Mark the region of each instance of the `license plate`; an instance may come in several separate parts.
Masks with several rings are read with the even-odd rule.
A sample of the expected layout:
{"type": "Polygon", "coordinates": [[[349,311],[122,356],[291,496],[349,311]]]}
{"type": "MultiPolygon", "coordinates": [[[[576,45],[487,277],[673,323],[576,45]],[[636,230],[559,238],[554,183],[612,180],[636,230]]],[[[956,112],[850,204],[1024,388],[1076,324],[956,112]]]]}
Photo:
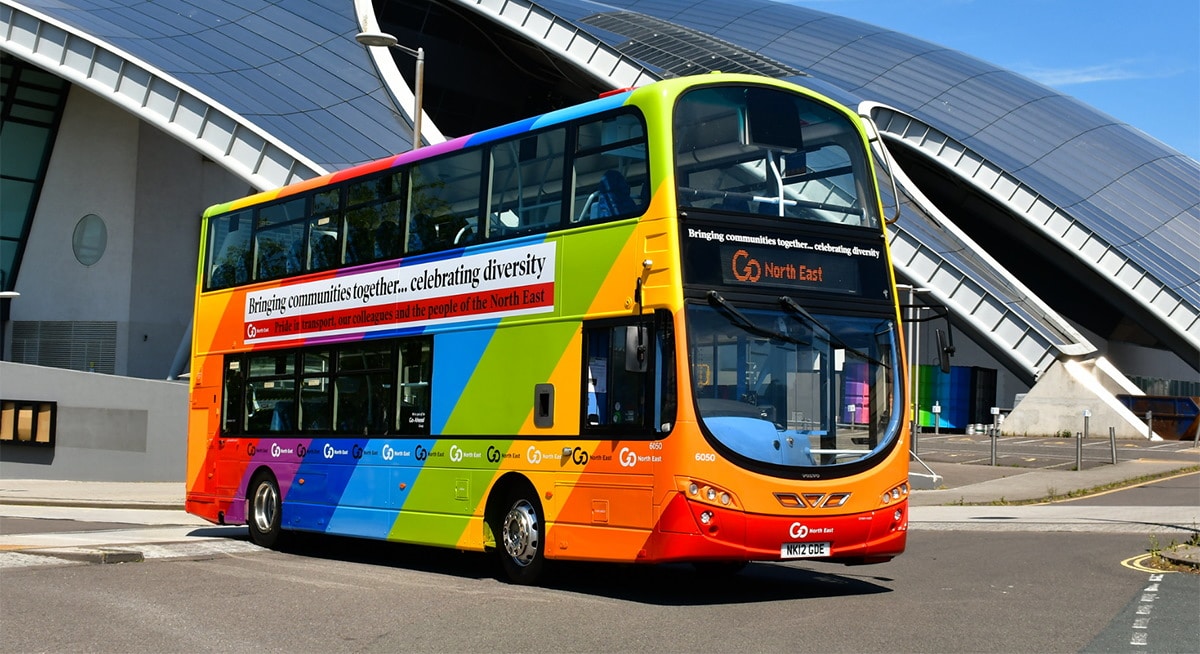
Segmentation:
{"type": "Polygon", "coordinates": [[[799,542],[795,543],[783,543],[781,546],[781,558],[787,559],[792,558],[804,558],[825,557],[830,555],[831,542],[799,542]]]}

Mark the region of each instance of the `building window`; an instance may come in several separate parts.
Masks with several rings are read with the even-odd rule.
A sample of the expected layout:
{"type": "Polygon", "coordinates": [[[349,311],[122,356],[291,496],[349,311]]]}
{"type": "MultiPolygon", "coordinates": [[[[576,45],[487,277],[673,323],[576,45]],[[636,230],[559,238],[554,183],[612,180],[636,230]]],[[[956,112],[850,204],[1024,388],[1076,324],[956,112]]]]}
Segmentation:
{"type": "Polygon", "coordinates": [[[0,444],[17,444],[53,447],[55,440],[57,403],[44,401],[28,401],[0,400],[0,444]]]}
{"type": "Polygon", "coordinates": [[[104,220],[96,214],[88,214],[79,220],[74,230],[72,240],[72,248],[75,258],[83,265],[89,267],[97,263],[102,257],[105,252],[107,243],[107,229],[104,220]]]}

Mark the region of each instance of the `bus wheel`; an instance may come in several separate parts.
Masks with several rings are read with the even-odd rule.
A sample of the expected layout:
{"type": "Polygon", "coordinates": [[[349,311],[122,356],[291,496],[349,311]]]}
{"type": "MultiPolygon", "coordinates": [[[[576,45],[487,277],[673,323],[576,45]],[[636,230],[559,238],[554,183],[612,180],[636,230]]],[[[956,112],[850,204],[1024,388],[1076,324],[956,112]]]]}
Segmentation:
{"type": "Polygon", "coordinates": [[[511,581],[518,584],[527,585],[535,583],[541,575],[545,566],[544,551],[545,527],[540,505],[536,498],[531,498],[521,491],[517,490],[510,493],[504,505],[508,507],[497,532],[500,538],[498,551],[504,571],[511,581]]]}
{"type": "Polygon", "coordinates": [[[249,498],[248,523],[251,540],[260,547],[274,548],[279,544],[281,533],[281,497],[278,485],[270,473],[260,473],[253,478],[249,488],[249,498]]]}

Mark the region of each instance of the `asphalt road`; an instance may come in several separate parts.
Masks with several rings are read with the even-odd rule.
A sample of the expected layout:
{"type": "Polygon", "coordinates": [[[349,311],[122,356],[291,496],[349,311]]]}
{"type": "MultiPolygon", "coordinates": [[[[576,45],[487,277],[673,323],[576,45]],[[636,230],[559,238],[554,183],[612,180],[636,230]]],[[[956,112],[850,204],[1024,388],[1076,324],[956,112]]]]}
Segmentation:
{"type": "Polygon", "coordinates": [[[558,580],[539,588],[516,587],[496,580],[490,558],[480,555],[332,538],[306,538],[293,550],[112,565],[64,565],[2,570],[3,609],[0,613],[0,649],[7,651],[252,652],[432,651],[619,652],[961,652],[1198,651],[1196,623],[1200,575],[1155,573],[1128,567],[1121,562],[1145,552],[1150,542],[1142,535],[1035,532],[913,532],[908,553],[885,565],[850,568],[823,563],[753,564],[733,578],[705,578],[686,566],[643,567],[578,564],[559,567],[558,580]]]}
{"type": "MultiPolygon", "coordinates": [[[[0,651],[207,652],[515,651],[532,652],[1183,652],[1200,651],[1200,574],[1166,573],[1143,567],[1149,549],[1193,537],[1195,525],[1153,534],[1099,527],[1069,532],[1022,515],[1045,507],[1003,508],[1003,520],[975,520],[969,531],[944,525],[913,523],[907,553],[886,564],[850,568],[817,561],[753,564],[734,577],[704,577],[685,565],[651,567],[580,564],[557,565],[557,576],[540,588],[517,587],[497,580],[493,559],[482,555],[367,541],[311,536],[299,538],[291,549],[277,553],[252,546],[239,528],[175,527],[182,533],[219,537],[197,543],[144,544],[145,562],[108,565],[0,551],[0,651]]],[[[54,520],[13,510],[0,520],[0,534],[143,533],[158,511],[122,512],[104,509],[58,510],[54,520]]],[[[1095,511],[1095,507],[1120,507],[1191,506],[1200,505],[1200,474],[1192,473],[1057,505],[1095,511]]],[[[1008,443],[1026,466],[1055,466],[1061,443],[1008,443]]],[[[945,452],[968,456],[981,445],[972,439],[942,446],[945,452]]],[[[1158,456],[1196,457],[1178,444],[1149,451],[1158,456]]],[[[923,456],[938,457],[932,445],[923,456]]]]}
{"type": "Polygon", "coordinates": [[[1200,506],[1200,471],[1177,476],[1161,480],[1145,483],[1111,492],[1093,495],[1062,503],[1081,506],[1200,506]]]}

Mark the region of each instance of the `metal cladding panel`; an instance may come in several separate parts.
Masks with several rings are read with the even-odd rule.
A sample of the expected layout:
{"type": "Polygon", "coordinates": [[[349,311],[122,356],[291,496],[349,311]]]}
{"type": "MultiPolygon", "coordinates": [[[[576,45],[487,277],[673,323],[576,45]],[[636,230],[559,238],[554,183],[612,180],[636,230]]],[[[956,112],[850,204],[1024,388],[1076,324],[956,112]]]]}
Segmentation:
{"type": "Polygon", "coordinates": [[[351,0],[290,0],[285,3],[244,0],[159,0],[152,2],[126,2],[119,0],[26,0],[31,9],[87,33],[143,61],[256,124],[327,170],[339,168],[410,149],[409,127],[400,118],[365,48],[352,40],[359,27],[351,0]],[[294,121],[277,117],[307,114],[312,120],[294,121]],[[307,125],[306,131],[295,131],[298,123],[307,125]],[[343,108],[348,102],[356,107],[350,112],[343,108]]]}
{"type": "Polygon", "coordinates": [[[730,23],[723,28],[723,38],[755,51],[762,51],[777,39],[787,34],[793,27],[786,22],[786,17],[781,16],[775,7],[767,7],[747,12],[741,9],[740,13],[753,20],[741,20],[730,23]]]}
{"type": "Polygon", "coordinates": [[[702,0],[689,8],[689,11],[697,21],[695,26],[699,28],[704,25],[708,25],[713,31],[720,30],[739,20],[746,13],[744,7],[739,3],[722,0],[702,0]]]}
{"type": "Polygon", "coordinates": [[[952,84],[954,79],[960,76],[962,72],[949,70],[941,67],[931,68],[925,65],[934,53],[929,53],[922,59],[912,59],[900,63],[872,82],[868,92],[874,97],[886,96],[892,100],[888,103],[897,107],[921,107],[952,84]]]}
{"type": "Polygon", "coordinates": [[[1181,239],[1180,250],[1191,251],[1173,252],[1179,256],[1167,258],[1160,247],[1155,243],[1149,243],[1144,240],[1128,244],[1121,249],[1122,253],[1139,263],[1150,262],[1152,265],[1146,267],[1148,272],[1157,276],[1169,288],[1194,307],[1200,306],[1200,285],[1197,278],[1197,271],[1200,264],[1200,239],[1197,234],[1196,224],[1193,220],[1190,231],[1186,225],[1177,222],[1171,226],[1177,229],[1164,230],[1164,233],[1179,235],[1181,239]]]}
{"type": "MultiPolygon", "coordinates": [[[[1079,138],[1086,138],[1087,133],[1103,126],[1100,122],[1072,120],[1071,105],[1060,96],[1052,96],[1033,101],[1007,114],[988,129],[999,135],[1005,135],[1011,149],[1006,153],[1013,161],[999,160],[1016,174],[1023,176],[1026,170],[1038,170],[1041,159],[1067,143],[1079,138]]],[[[1054,171],[1046,171],[1049,176],[1062,176],[1054,171]]]]}
{"type": "Polygon", "coordinates": [[[975,135],[983,128],[994,123],[1019,106],[1033,98],[1014,95],[1011,89],[1005,89],[991,85],[992,80],[1008,80],[999,69],[993,69],[979,72],[933,98],[926,108],[940,105],[942,109],[954,115],[956,124],[961,131],[975,135]]]}
{"type": "Polygon", "coordinates": [[[278,76],[291,74],[291,69],[282,63],[273,63],[262,67],[241,71],[235,74],[221,76],[233,82],[234,92],[246,98],[245,104],[237,108],[238,113],[246,116],[291,113],[308,110],[316,106],[315,100],[328,100],[324,92],[315,90],[311,95],[300,96],[279,88],[273,82],[278,76]],[[251,95],[255,96],[252,102],[248,100],[251,95]]]}
{"type": "Polygon", "coordinates": [[[1071,143],[1072,148],[1058,148],[1033,165],[1059,171],[1059,174],[1071,180],[1081,193],[1089,197],[1101,191],[1122,176],[1126,175],[1155,158],[1135,139],[1131,139],[1132,131],[1126,126],[1113,122],[1080,135],[1071,143]]]}
{"type": "Polygon", "coordinates": [[[346,99],[356,96],[360,91],[323,65],[319,60],[292,57],[285,60],[263,67],[262,71],[274,77],[279,76],[305,80],[307,84],[303,94],[288,93],[288,97],[295,97],[305,110],[317,108],[325,108],[344,103],[346,99]]]}
{"type": "Polygon", "coordinates": [[[864,24],[833,16],[829,16],[803,24],[801,28],[782,36],[769,46],[763,49],[763,53],[810,72],[825,75],[833,82],[850,90],[869,80],[861,79],[856,81],[848,76],[849,71],[844,70],[833,56],[835,52],[849,43],[883,30],[876,28],[870,28],[864,24]]]}
{"type": "Polygon", "coordinates": [[[838,49],[835,57],[822,61],[819,69],[832,71],[847,88],[858,91],[884,77],[896,77],[894,69],[914,57],[910,42],[904,42],[896,32],[883,31],[862,36],[838,49]]]}
{"type": "Polygon", "coordinates": [[[1153,174],[1135,177],[1127,175],[1122,177],[1120,183],[1124,187],[1138,189],[1139,198],[1145,198],[1149,201],[1165,215],[1174,215],[1189,211],[1194,213],[1200,206],[1200,167],[1195,166],[1187,157],[1177,157],[1157,158],[1148,162],[1143,168],[1148,170],[1153,174]]]}
{"type": "Polygon", "coordinates": [[[837,54],[836,64],[828,62],[822,62],[822,66],[830,67],[836,65],[839,77],[849,90],[858,90],[870,83],[880,75],[880,62],[888,61],[887,56],[895,53],[889,52],[874,53],[866,42],[871,40],[872,36],[866,36],[861,39],[839,50],[837,54]]]}
{"type": "Polygon", "coordinates": [[[287,34],[299,49],[295,52],[302,53],[310,49],[314,43],[320,43],[329,38],[331,33],[327,25],[336,24],[339,20],[339,14],[322,8],[318,5],[310,3],[306,4],[302,3],[296,5],[294,10],[291,2],[271,3],[254,13],[280,28],[280,34],[287,34]],[[296,12],[305,7],[315,10],[306,15],[296,12]]]}
{"type": "Polygon", "coordinates": [[[821,94],[836,102],[848,107],[856,107],[862,101],[861,97],[842,88],[831,84],[819,78],[802,75],[783,79],[786,81],[804,87],[821,94]]]}
{"type": "MultiPolygon", "coordinates": [[[[266,51],[272,58],[279,59],[311,50],[315,39],[294,32],[286,27],[257,13],[250,13],[239,19],[238,24],[245,29],[257,35],[271,47],[266,51]]],[[[331,35],[327,30],[319,38],[327,38],[331,35]]]]}

